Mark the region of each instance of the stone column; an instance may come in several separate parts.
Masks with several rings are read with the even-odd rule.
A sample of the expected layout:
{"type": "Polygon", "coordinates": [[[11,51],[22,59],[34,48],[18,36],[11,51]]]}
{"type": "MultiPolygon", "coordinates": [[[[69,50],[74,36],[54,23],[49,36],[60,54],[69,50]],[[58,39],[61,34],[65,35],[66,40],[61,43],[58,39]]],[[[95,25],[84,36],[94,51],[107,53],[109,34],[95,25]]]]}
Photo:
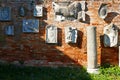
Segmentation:
{"type": "Polygon", "coordinates": [[[96,35],[96,27],[92,26],[91,27],[87,27],[87,64],[88,62],[87,71],[89,73],[98,73],[97,64],[97,48],[96,35]]]}

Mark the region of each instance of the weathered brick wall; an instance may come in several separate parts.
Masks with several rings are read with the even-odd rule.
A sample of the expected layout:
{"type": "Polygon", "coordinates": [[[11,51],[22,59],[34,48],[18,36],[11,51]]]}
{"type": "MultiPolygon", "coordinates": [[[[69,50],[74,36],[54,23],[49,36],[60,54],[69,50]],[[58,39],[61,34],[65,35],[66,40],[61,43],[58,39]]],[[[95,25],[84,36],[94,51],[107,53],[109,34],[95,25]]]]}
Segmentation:
{"type": "MultiPolygon", "coordinates": [[[[53,12],[51,0],[50,2],[46,0],[44,4],[43,2],[44,8],[44,16],[40,18],[38,18],[40,23],[39,28],[39,33],[33,34],[35,33],[23,33],[21,29],[22,27],[22,20],[25,19],[33,19],[36,17],[33,17],[33,10],[28,10],[28,3],[26,2],[18,2],[14,2],[14,0],[3,0],[3,2],[1,2],[1,4],[5,4],[7,6],[11,6],[12,10],[12,21],[8,22],[0,22],[0,34],[1,38],[0,43],[0,60],[5,60],[11,62],[17,62],[15,61],[23,62],[24,60],[24,64],[27,65],[34,65],[32,64],[39,66],[63,66],[78,65],[82,65],[86,66],[87,64],[87,47],[86,40],[87,42],[86,35],[86,27],[91,26],[96,26],[97,28],[97,44],[98,60],[98,64],[102,64],[109,63],[117,65],[118,63],[118,47],[114,48],[105,48],[103,45],[103,36],[102,38],[103,33],[103,29],[104,27],[112,22],[119,27],[120,25],[120,14],[119,16],[120,10],[120,5],[119,7],[120,1],[118,0],[113,0],[115,1],[109,0],[104,0],[86,1],[88,10],[87,13],[87,20],[86,22],[72,21],[68,21],[58,22],[54,21],[54,14],[53,12]],[[51,44],[46,44],[45,41],[45,27],[50,24],[53,24],[58,27],[58,44],[53,45],[51,44]],[[64,27],[68,26],[69,25],[70,25],[77,28],[78,30],[78,39],[76,44],[66,44],[65,41],[64,27]],[[98,17],[98,10],[101,3],[107,3],[109,12],[107,18],[104,20],[98,17]],[[14,25],[15,29],[15,35],[13,36],[6,36],[4,33],[4,26],[6,26],[7,25],[14,25]],[[20,17],[18,14],[18,9],[23,3],[25,7],[27,12],[27,13],[25,17],[20,17]]],[[[36,0],[36,5],[37,4],[41,4],[38,2],[40,0],[36,0]]]]}

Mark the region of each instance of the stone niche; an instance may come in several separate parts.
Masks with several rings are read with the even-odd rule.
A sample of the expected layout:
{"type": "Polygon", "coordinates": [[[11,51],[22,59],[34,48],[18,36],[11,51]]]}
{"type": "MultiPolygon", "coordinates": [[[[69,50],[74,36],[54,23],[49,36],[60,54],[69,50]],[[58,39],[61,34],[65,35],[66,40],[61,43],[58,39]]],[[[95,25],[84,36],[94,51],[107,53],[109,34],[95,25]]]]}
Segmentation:
{"type": "Polygon", "coordinates": [[[107,47],[117,47],[118,41],[118,28],[112,23],[104,27],[104,46],[107,47]]]}
{"type": "Polygon", "coordinates": [[[73,27],[65,27],[65,43],[76,43],[77,41],[77,29],[73,27]]]}
{"type": "Polygon", "coordinates": [[[11,8],[9,7],[0,7],[0,21],[10,21],[11,19],[11,8]]]}
{"type": "Polygon", "coordinates": [[[32,33],[30,32],[37,33],[39,32],[39,20],[37,19],[26,19],[28,20],[24,19],[23,22],[22,31],[26,33],[32,33]]]}
{"type": "Polygon", "coordinates": [[[53,25],[47,25],[46,28],[46,43],[57,43],[57,27],[53,25]]]}
{"type": "Polygon", "coordinates": [[[52,2],[52,4],[55,16],[55,21],[61,21],[68,20],[72,20],[81,19],[85,21],[85,12],[86,6],[85,1],[77,2],[78,1],[72,2],[67,2],[63,1],[65,2],[52,2]]]}
{"type": "Polygon", "coordinates": [[[33,15],[36,17],[42,17],[43,15],[43,6],[41,5],[35,5],[33,15]]]}
{"type": "Polygon", "coordinates": [[[5,34],[8,35],[14,35],[14,26],[5,26],[5,34]]]}

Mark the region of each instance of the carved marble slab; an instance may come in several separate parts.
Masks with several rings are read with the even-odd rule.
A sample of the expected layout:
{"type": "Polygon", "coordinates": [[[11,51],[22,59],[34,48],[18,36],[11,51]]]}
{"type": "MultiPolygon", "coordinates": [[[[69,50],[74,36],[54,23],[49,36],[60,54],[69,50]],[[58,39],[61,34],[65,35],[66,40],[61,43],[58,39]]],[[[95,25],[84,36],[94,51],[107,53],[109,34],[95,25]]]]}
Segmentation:
{"type": "Polygon", "coordinates": [[[77,41],[77,29],[73,27],[69,26],[71,27],[65,27],[65,42],[68,43],[76,43],[77,41]]]}
{"type": "Polygon", "coordinates": [[[61,21],[65,20],[69,18],[72,18],[77,19],[77,15],[78,13],[81,9],[81,4],[78,2],[52,2],[52,4],[55,16],[55,20],[57,21],[61,21]]]}
{"type": "Polygon", "coordinates": [[[43,6],[41,5],[36,5],[34,8],[34,13],[33,13],[35,17],[42,17],[43,15],[43,6]]]}
{"type": "Polygon", "coordinates": [[[105,27],[104,28],[104,46],[107,47],[116,47],[118,43],[118,29],[112,22],[111,24],[105,27]]]}
{"type": "Polygon", "coordinates": [[[19,9],[19,15],[23,17],[24,17],[26,13],[25,14],[25,9],[22,5],[19,9]]]}
{"type": "Polygon", "coordinates": [[[5,34],[8,35],[14,35],[14,26],[5,26],[5,34]]]}
{"type": "Polygon", "coordinates": [[[86,21],[85,11],[79,11],[78,14],[78,20],[85,21],[86,21]]]}
{"type": "Polygon", "coordinates": [[[108,13],[108,9],[107,11],[108,7],[107,9],[107,4],[101,4],[98,11],[98,14],[100,18],[105,19],[108,13]]]}
{"type": "Polygon", "coordinates": [[[0,7],[0,21],[10,21],[11,19],[11,8],[9,7],[0,7]]]}
{"type": "Polygon", "coordinates": [[[57,43],[57,27],[53,25],[50,25],[46,26],[46,43],[57,43]]]}
{"type": "Polygon", "coordinates": [[[26,19],[28,20],[24,19],[23,22],[22,31],[25,32],[31,33],[29,32],[38,33],[39,31],[39,20],[37,19],[26,19]]]}

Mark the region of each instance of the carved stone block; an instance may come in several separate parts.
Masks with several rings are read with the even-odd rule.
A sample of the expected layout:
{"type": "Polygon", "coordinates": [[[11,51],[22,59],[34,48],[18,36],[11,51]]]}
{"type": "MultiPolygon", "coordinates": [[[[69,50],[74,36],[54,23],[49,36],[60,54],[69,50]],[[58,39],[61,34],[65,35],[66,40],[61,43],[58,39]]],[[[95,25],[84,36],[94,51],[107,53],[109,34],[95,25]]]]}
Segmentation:
{"type": "Polygon", "coordinates": [[[19,9],[19,15],[23,17],[25,16],[25,9],[22,5],[19,9]]]}
{"type": "Polygon", "coordinates": [[[5,34],[8,35],[14,35],[14,26],[5,26],[5,34]]]}
{"type": "Polygon", "coordinates": [[[107,4],[101,4],[98,11],[98,14],[100,18],[105,19],[108,13],[107,6],[107,4]]]}
{"type": "Polygon", "coordinates": [[[77,19],[77,15],[78,13],[81,9],[81,4],[78,2],[52,2],[53,7],[55,15],[55,20],[58,21],[63,21],[63,20],[72,18],[73,20],[73,18],[76,19],[77,19]]]}
{"type": "Polygon", "coordinates": [[[11,19],[11,8],[9,7],[0,7],[0,21],[10,21],[11,19]]]}
{"type": "Polygon", "coordinates": [[[31,19],[25,20],[24,18],[23,23],[23,27],[22,31],[24,32],[28,32],[29,34],[29,32],[38,33],[39,31],[39,20],[37,19],[31,19]]]}
{"type": "Polygon", "coordinates": [[[57,43],[57,27],[53,25],[50,25],[46,26],[46,43],[57,43]]]}
{"type": "Polygon", "coordinates": [[[65,42],[68,43],[76,43],[77,41],[77,29],[73,27],[65,27],[65,42]]]}
{"type": "Polygon", "coordinates": [[[41,5],[36,5],[34,8],[34,13],[33,13],[35,17],[42,17],[43,15],[43,6],[41,5]]]}
{"type": "Polygon", "coordinates": [[[78,12],[78,20],[85,21],[86,21],[85,11],[82,11],[78,12]]]}
{"type": "Polygon", "coordinates": [[[116,47],[118,43],[118,29],[112,22],[111,24],[105,27],[104,30],[104,46],[107,47],[116,47]]]}

